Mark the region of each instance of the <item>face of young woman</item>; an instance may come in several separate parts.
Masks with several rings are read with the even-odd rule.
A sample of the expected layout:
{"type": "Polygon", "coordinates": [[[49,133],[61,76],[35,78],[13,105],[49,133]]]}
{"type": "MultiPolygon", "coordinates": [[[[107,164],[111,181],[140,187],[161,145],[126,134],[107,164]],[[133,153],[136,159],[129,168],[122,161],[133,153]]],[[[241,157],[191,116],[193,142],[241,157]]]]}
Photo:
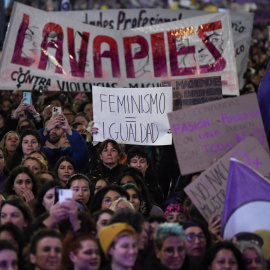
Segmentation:
{"type": "Polygon", "coordinates": [[[96,182],[94,194],[95,194],[101,189],[106,186],[107,186],[107,182],[105,180],[101,179],[96,182]]]}
{"type": "Polygon", "coordinates": [[[113,264],[115,269],[129,269],[129,268],[134,266],[137,257],[138,251],[137,243],[137,239],[136,237],[131,235],[127,235],[120,238],[116,240],[116,243],[110,247],[108,252],[111,256],[112,264],[112,266],[113,264]]]}
{"type": "Polygon", "coordinates": [[[206,238],[201,228],[197,226],[193,226],[188,228],[185,230],[185,233],[187,237],[185,241],[185,243],[186,253],[190,256],[195,259],[197,258],[199,259],[204,255],[206,248],[206,238]]]}
{"type": "Polygon", "coordinates": [[[25,173],[21,173],[19,174],[18,174],[14,181],[13,189],[15,193],[19,196],[23,196],[23,190],[26,189],[31,190],[32,192],[33,184],[31,177],[27,174],[25,173]]]}
{"type": "Polygon", "coordinates": [[[24,155],[24,156],[28,156],[32,151],[36,151],[40,149],[40,145],[39,145],[38,141],[35,136],[31,135],[26,135],[22,140],[22,151],[24,155]]]}
{"type": "Polygon", "coordinates": [[[6,240],[12,244],[19,250],[19,245],[17,241],[14,237],[10,231],[6,230],[5,230],[1,232],[0,235],[0,239],[6,240]]]}
{"type": "Polygon", "coordinates": [[[76,253],[71,252],[73,253],[70,254],[70,258],[73,263],[74,267],[74,270],[98,270],[100,265],[101,258],[100,257],[99,249],[95,241],[86,239],[80,242],[81,249],[80,247],[76,253]]]}
{"type": "Polygon", "coordinates": [[[107,192],[104,197],[102,201],[101,208],[102,209],[109,208],[111,204],[119,198],[122,196],[117,192],[113,190],[111,190],[107,192]]]}
{"type": "Polygon", "coordinates": [[[160,250],[156,251],[156,255],[160,262],[169,269],[173,270],[177,270],[181,268],[184,262],[186,254],[185,251],[184,241],[180,238],[177,236],[170,236],[163,241],[163,244],[160,250]]]}
{"type": "Polygon", "coordinates": [[[246,248],[243,253],[243,255],[245,262],[247,270],[262,270],[264,269],[262,261],[258,253],[253,249],[246,248]]]}
{"type": "Polygon", "coordinates": [[[238,270],[238,264],[236,259],[234,255],[231,250],[225,249],[221,249],[216,255],[215,259],[212,262],[211,266],[209,270],[221,270],[225,269],[232,270],[238,270]]]}
{"type": "Polygon", "coordinates": [[[127,191],[129,195],[129,199],[130,201],[133,205],[136,211],[139,211],[140,207],[140,202],[139,197],[135,190],[133,189],[128,189],[127,191]]]}
{"type": "Polygon", "coordinates": [[[71,189],[73,193],[73,199],[85,204],[87,204],[89,200],[90,196],[90,191],[89,184],[86,180],[82,179],[77,179],[79,180],[74,180],[71,184],[70,190],[71,189]]]}
{"type": "Polygon", "coordinates": [[[6,137],[5,143],[5,147],[8,152],[15,152],[16,149],[19,144],[19,138],[17,134],[15,133],[9,133],[6,137]]]}
{"type": "Polygon", "coordinates": [[[39,173],[37,172],[41,171],[41,167],[38,161],[37,161],[33,159],[28,159],[24,161],[23,165],[24,167],[28,167],[33,173],[39,173]]]}
{"type": "Polygon", "coordinates": [[[42,204],[46,210],[47,211],[49,212],[51,208],[54,204],[55,196],[55,188],[52,188],[48,190],[45,194],[43,198],[43,200],[42,204]]]}
{"type": "Polygon", "coordinates": [[[0,270],[17,270],[18,268],[18,261],[17,254],[15,251],[7,249],[5,249],[0,251],[0,270]]]}
{"type": "Polygon", "coordinates": [[[9,222],[15,225],[20,229],[22,230],[26,225],[27,227],[27,223],[24,219],[23,213],[16,207],[12,205],[6,204],[2,207],[1,212],[1,224],[5,224],[9,222]]]}
{"type": "Polygon", "coordinates": [[[183,213],[179,212],[173,212],[166,216],[167,221],[171,223],[179,223],[181,224],[187,220],[186,216],[183,213]]]}
{"type": "Polygon", "coordinates": [[[60,165],[58,169],[58,176],[61,182],[62,182],[65,186],[67,182],[71,175],[73,175],[75,172],[73,166],[70,162],[66,161],[63,161],[60,165]]]}
{"type": "Polygon", "coordinates": [[[42,270],[40,269],[47,270],[58,270],[60,266],[62,254],[61,255],[62,247],[62,243],[60,239],[59,238],[51,237],[48,236],[43,238],[37,243],[36,254],[30,254],[30,262],[35,265],[35,269],[42,270]]]}
{"type": "Polygon", "coordinates": [[[99,235],[100,230],[107,225],[108,225],[110,220],[112,216],[111,214],[105,212],[105,213],[100,214],[100,215],[96,223],[97,236],[98,235],[99,235]]]}

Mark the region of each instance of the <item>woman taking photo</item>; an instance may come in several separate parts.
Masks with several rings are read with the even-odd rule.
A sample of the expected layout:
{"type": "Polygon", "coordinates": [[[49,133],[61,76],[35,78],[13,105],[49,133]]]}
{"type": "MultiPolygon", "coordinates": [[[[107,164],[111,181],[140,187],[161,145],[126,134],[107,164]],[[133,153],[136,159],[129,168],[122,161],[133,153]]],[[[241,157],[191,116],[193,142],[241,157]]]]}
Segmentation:
{"type": "Polygon", "coordinates": [[[36,201],[34,206],[34,210],[33,212],[35,217],[38,217],[44,214],[45,213],[49,213],[52,207],[55,203],[55,188],[60,187],[60,183],[58,181],[52,180],[53,181],[48,181],[48,182],[42,185],[37,196],[36,201]]]}
{"type": "Polygon", "coordinates": [[[67,183],[66,188],[71,189],[73,194],[73,199],[86,206],[89,208],[90,206],[90,197],[92,192],[93,194],[93,189],[90,184],[90,182],[87,176],[83,175],[85,174],[77,173],[79,174],[73,174],[69,179],[67,183]]]}
{"type": "Polygon", "coordinates": [[[100,266],[100,261],[101,261],[99,248],[98,243],[94,236],[90,234],[81,234],[77,235],[73,233],[68,233],[65,238],[63,242],[63,249],[62,264],[59,270],[98,270],[100,266]]]}

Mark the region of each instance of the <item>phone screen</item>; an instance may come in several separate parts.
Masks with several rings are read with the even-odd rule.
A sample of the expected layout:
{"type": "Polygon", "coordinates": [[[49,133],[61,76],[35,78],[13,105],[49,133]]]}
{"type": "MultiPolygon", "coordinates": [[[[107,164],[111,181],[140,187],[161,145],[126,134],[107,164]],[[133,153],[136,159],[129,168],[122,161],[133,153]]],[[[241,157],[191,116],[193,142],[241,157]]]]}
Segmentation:
{"type": "Polygon", "coordinates": [[[31,92],[23,92],[23,98],[26,99],[22,102],[25,104],[29,104],[30,106],[31,102],[31,92]]]}

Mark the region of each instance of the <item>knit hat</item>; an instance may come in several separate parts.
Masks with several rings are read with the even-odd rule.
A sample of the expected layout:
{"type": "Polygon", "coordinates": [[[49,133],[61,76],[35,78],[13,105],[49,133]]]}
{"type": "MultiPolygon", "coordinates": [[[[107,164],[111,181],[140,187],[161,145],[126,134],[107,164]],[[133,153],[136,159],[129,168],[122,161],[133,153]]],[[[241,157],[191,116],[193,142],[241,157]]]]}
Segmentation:
{"type": "Polygon", "coordinates": [[[100,243],[102,249],[106,257],[108,258],[108,257],[107,253],[109,248],[113,242],[115,237],[121,233],[121,232],[126,231],[130,232],[135,235],[137,235],[134,229],[129,225],[125,223],[116,223],[109,225],[102,228],[99,235],[100,243]]]}

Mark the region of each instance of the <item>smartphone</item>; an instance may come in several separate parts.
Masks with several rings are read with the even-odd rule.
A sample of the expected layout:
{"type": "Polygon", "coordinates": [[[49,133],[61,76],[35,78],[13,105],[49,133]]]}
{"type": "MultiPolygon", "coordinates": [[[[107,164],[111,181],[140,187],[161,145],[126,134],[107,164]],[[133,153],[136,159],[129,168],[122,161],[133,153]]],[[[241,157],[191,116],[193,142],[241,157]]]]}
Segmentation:
{"type": "Polygon", "coordinates": [[[29,104],[30,106],[31,102],[31,92],[23,92],[23,98],[26,99],[22,102],[25,104],[29,104]]]}
{"type": "Polygon", "coordinates": [[[59,200],[59,203],[61,203],[65,201],[69,198],[73,198],[73,194],[71,189],[55,188],[55,202],[56,204],[59,200]]]}
{"type": "Polygon", "coordinates": [[[61,114],[61,107],[53,107],[52,112],[52,114],[58,113],[61,114]]]}

